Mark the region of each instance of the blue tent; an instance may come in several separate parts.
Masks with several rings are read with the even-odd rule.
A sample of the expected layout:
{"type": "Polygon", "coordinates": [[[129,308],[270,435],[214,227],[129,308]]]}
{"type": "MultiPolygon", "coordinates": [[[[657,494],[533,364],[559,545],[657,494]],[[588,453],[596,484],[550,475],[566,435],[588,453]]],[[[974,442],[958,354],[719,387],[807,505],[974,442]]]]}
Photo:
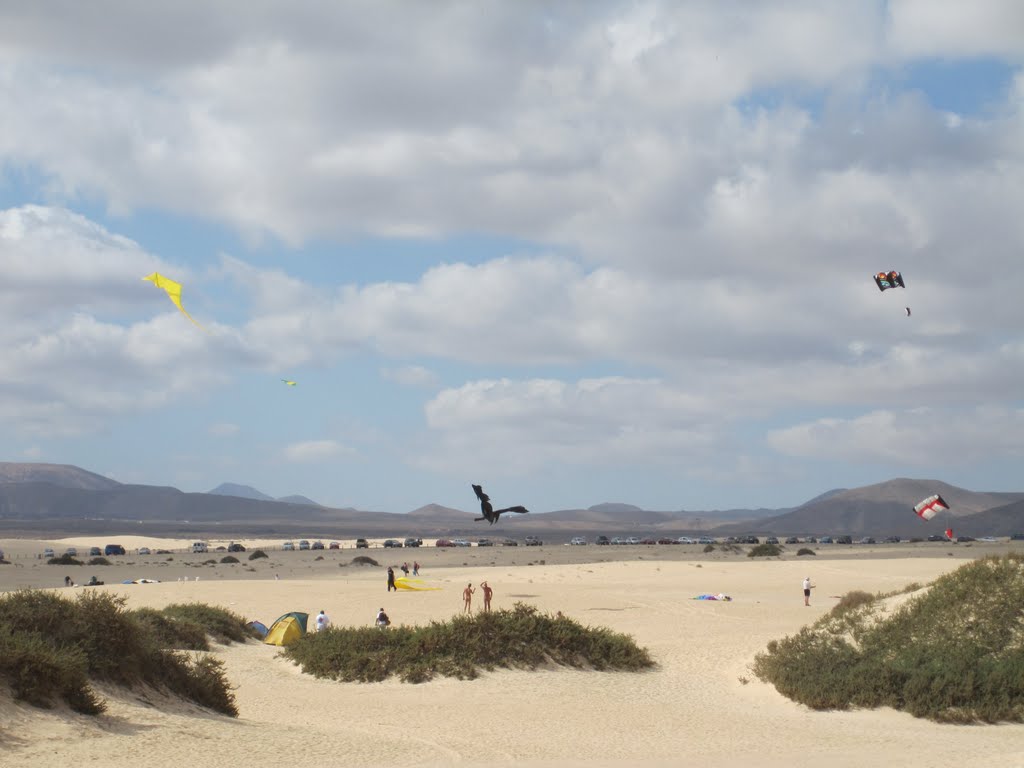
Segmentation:
{"type": "Polygon", "coordinates": [[[261,638],[265,638],[269,631],[268,627],[261,622],[257,621],[251,621],[246,624],[246,627],[256,630],[259,634],[261,638]]]}

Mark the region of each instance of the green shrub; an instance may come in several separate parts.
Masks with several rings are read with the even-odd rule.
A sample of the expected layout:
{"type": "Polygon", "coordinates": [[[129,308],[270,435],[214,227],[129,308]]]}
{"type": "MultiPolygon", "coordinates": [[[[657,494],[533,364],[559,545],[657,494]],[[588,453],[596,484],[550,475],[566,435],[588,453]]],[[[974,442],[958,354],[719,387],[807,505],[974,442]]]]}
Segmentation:
{"type": "Polygon", "coordinates": [[[769,643],[766,651],[756,656],[753,671],[787,696],[816,709],[888,706],[940,722],[1024,722],[1024,556],[1012,554],[975,560],[936,580],[924,594],[913,597],[888,615],[879,603],[867,593],[849,593],[834,610],[796,635],[769,643]]]}
{"type": "Polygon", "coordinates": [[[420,627],[400,627],[385,631],[375,628],[332,628],[327,631],[305,635],[284,650],[308,674],[348,682],[375,682],[395,675],[405,682],[423,682],[438,675],[467,679],[476,678],[480,669],[511,668],[531,669],[550,664],[601,670],[639,670],[654,666],[648,651],[637,646],[631,637],[602,628],[585,627],[570,619],[538,613],[535,608],[517,602],[513,609],[456,617],[446,622],[436,622],[420,627]]]}
{"type": "Polygon", "coordinates": [[[706,544],[703,549],[702,551],[705,553],[713,552],[715,550],[715,546],[712,544],[706,544]]]}
{"type": "Polygon", "coordinates": [[[186,618],[168,616],[164,611],[148,608],[142,608],[132,611],[133,616],[153,633],[161,647],[170,649],[191,650],[209,650],[210,646],[207,633],[203,626],[196,622],[186,618]]]}
{"type": "Polygon", "coordinates": [[[816,552],[812,549],[803,547],[796,552],[797,556],[816,556],[816,552]]]}
{"type": "Polygon", "coordinates": [[[351,562],[352,565],[358,565],[362,566],[364,565],[378,567],[380,563],[368,556],[361,555],[353,558],[351,562]]]}
{"type": "Polygon", "coordinates": [[[189,603],[187,604],[171,604],[163,609],[163,614],[170,618],[194,623],[220,643],[229,644],[233,642],[243,642],[252,636],[251,632],[246,626],[246,619],[224,608],[214,607],[199,603],[189,603]]]}
{"type": "Polygon", "coordinates": [[[269,556],[263,551],[258,549],[249,554],[248,559],[250,561],[263,558],[268,558],[269,556]]]}
{"type": "Polygon", "coordinates": [[[762,543],[753,547],[747,554],[748,557],[779,557],[782,553],[782,549],[780,545],[768,543],[762,543]]]}
{"type": "Polygon", "coordinates": [[[222,557],[220,561],[221,564],[236,564],[240,562],[235,556],[231,555],[227,555],[222,557]]]}
{"type": "MultiPolygon", "coordinates": [[[[50,706],[54,700],[62,700],[76,711],[95,715],[105,707],[89,687],[92,679],[127,687],[147,685],[232,715],[236,714],[232,695],[217,663],[168,650],[160,633],[169,629],[166,625],[154,630],[158,622],[151,611],[140,616],[124,609],[125,598],[93,590],[78,592],[74,600],[66,600],[51,591],[26,590],[0,595],[0,683],[9,684],[15,696],[37,706],[50,706]],[[220,680],[224,690],[215,690],[220,680]]],[[[173,627],[180,637],[183,632],[181,624],[173,627]]]]}
{"type": "Polygon", "coordinates": [[[83,562],[67,554],[60,555],[62,556],[50,558],[47,562],[48,565],[79,566],[83,565],[83,562]]]}
{"type": "Polygon", "coordinates": [[[88,561],[88,565],[93,566],[110,566],[111,562],[106,558],[101,556],[99,557],[93,557],[88,561]]]}

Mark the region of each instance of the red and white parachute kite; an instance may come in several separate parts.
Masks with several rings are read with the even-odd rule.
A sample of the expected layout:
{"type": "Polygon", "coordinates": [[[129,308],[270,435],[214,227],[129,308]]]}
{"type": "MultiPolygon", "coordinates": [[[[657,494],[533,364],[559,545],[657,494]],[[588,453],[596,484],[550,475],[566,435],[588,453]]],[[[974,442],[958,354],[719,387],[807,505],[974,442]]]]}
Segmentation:
{"type": "Polygon", "coordinates": [[[914,509],[916,514],[924,520],[929,520],[933,518],[937,512],[944,510],[949,510],[949,505],[943,500],[941,496],[936,494],[928,497],[915,505],[914,509]]]}

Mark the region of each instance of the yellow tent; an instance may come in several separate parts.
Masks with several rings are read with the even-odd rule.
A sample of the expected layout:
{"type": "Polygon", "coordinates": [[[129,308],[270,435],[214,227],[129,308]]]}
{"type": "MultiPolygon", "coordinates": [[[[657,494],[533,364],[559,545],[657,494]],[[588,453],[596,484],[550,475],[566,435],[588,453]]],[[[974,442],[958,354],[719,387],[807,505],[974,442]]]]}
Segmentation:
{"type": "Polygon", "coordinates": [[[308,613],[290,612],[279,617],[272,625],[263,642],[267,644],[282,646],[290,644],[305,634],[308,620],[308,613]]]}

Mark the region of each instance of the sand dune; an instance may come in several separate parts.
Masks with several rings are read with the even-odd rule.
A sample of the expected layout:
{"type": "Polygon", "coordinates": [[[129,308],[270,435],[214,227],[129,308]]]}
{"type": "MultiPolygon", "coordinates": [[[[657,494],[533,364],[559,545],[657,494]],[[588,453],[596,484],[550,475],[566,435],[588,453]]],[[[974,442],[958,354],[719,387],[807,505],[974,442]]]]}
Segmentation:
{"type": "MultiPolygon", "coordinates": [[[[888,591],[915,581],[924,583],[956,567],[966,553],[896,557],[787,558],[780,561],[753,561],[740,557],[626,556],[623,552],[586,554],[547,546],[535,551],[370,551],[384,563],[419,557],[425,577],[441,591],[387,594],[381,568],[351,567],[352,550],[315,562],[283,552],[254,566],[202,566],[183,554],[159,569],[163,583],[103,587],[126,597],[131,608],[200,600],[267,623],[288,610],[327,611],[336,624],[370,625],[378,607],[385,606],[395,623],[420,623],[448,617],[461,609],[461,587],[487,579],[494,588],[496,609],[521,601],[630,634],[651,651],[659,667],[640,674],[560,670],[494,672],[473,681],[439,680],[424,684],[342,684],[310,678],[262,643],[217,647],[236,689],[240,718],[232,719],[147,696],[109,693],[110,712],[98,718],[35,710],[0,697],[0,763],[10,767],[71,762],[114,766],[233,766],[286,754],[323,765],[612,766],[638,765],[771,766],[960,766],[965,761],[996,766],[1024,765],[1024,725],[945,727],[889,710],[821,713],[794,704],[752,677],[747,666],[769,640],[791,633],[829,609],[837,596],[851,590],[888,591]],[[810,608],[804,607],[799,582],[807,574],[818,584],[810,608]],[[732,603],[691,600],[702,592],[728,593],[732,603]]],[[[34,564],[16,570],[47,577],[59,573],[34,564]]],[[[13,567],[0,569],[0,587],[9,589],[13,567]]],[[[109,569],[122,575],[136,565],[109,569]]]]}

